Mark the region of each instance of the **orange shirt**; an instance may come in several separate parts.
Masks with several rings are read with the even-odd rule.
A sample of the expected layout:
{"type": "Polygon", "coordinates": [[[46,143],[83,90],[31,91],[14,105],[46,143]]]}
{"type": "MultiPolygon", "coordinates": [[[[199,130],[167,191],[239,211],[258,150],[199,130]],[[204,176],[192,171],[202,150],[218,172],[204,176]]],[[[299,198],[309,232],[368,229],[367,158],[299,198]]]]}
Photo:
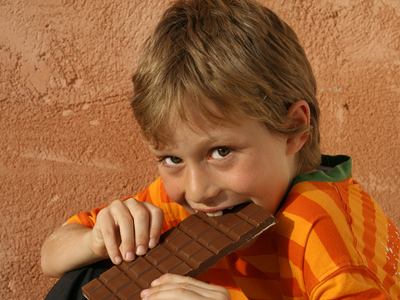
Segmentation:
{"type": "MultiPolygon", "coordinates": [[[[361,190],[360,185],[351,177],[351,159],[345,156],[323,156],[323,165],[333,167],[329,172],[318,171],[297,176],[281,207],[276,214],[278,224],[260,236],[254,244],[246,249],[237,251],[227,256],[206,272],[199,276],[200,279],[213,284],[224,286],[229,289],[233,300],[254,299],[400,299],[400,278],[399,255],[400,237],[398,229],[387,217],[371,196],[361,190]]],[[[175,225],[188,216],[187,212],[169,199],[164,189],[161,179],[158,179],[134,197],[139,200],[151,202],[163,209],[165,214],[164,231],[175,225]]],[[[97,214],[103,207],[87,212],[83,212],[72,217],[67,222],[93,227],[97,214]]]]}

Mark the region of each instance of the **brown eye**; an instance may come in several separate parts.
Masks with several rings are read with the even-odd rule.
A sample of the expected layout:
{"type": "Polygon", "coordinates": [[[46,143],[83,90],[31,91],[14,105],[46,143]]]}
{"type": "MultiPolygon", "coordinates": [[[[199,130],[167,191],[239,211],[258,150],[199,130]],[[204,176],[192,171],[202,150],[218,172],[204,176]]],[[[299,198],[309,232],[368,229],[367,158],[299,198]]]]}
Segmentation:
{"type": "Polygon", "coordinates": [[[227,156],[231,153],[232,149],[227,147],[218,147],[213,150],[211,154],[211,158],[215,159],[219,159],[223,158],[227,156]]]}
{"type": "Polygon", "coordinates": [[[165,164],[170,166],[178,164],[182,162],[182,159],[181,159],[177,157],[169,156],[170,157],[165,157],[160,160],[161,163],[163,161],[165,164]]]}
{"type": "Polygon", "coordinates": [[[170,157],[171,162],[175,163],[176,164],[180,163],[182,160],[180,158],[176,157],[170,157]]]}
{"type": "Polygon", "coordinates": [[[218,148],[217,150],[219,155],[223,157],[227,156],[229,153],[230,155],[231,149],[227,148],[218,148]]]}

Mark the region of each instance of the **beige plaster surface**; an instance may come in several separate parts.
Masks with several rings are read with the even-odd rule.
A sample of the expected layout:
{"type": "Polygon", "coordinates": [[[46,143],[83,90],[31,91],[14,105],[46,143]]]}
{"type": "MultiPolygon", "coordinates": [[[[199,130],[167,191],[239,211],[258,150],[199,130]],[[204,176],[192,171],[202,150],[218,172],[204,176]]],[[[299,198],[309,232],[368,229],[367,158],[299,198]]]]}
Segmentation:
{"type": "MultiPolygon", "coordinates": [[[[55,281],[44,276],[39,267],[40,248],[45,238],[73,214],[135,193],[156,177],[156,165],[141,141],[127,100],[132,94],[131,76],[140,52],[140,47],[169,1],[164,0],[96,1],[61,0],[0,0],[0,299],[42,299],[55,281]]],[[[400,111],[400,2],[396,0],[307,0],[301,1],[263,0],[295,29],[310,58],[319,85],[318,96],[322,111],[322,150],[328,154],[348,154],[354,158],[354,176],[376,199],[396,224],[400,226],[399,184],[400,111]]]]}

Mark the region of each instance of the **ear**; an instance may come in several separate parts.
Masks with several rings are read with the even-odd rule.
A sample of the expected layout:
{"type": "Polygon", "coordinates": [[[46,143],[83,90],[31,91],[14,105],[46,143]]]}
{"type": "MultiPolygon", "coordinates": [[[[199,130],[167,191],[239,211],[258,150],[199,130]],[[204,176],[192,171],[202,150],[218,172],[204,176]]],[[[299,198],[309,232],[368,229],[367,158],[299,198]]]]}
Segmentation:
{"type": "MultiPolygon", "coordinates": [[[[287,114],[287,119],[291,120],[292,126],[299,126],[299,127],[310,124],[310,109],[308,103],[304,100],[298,100],[292,104],[289,108],[287,114]]],[[[289,155],[297,153],[300,150],[307,140],[308,136],[308,132],[300,133],[299,134],[293,135],[287,138],[286,154],[289,155]]]]}

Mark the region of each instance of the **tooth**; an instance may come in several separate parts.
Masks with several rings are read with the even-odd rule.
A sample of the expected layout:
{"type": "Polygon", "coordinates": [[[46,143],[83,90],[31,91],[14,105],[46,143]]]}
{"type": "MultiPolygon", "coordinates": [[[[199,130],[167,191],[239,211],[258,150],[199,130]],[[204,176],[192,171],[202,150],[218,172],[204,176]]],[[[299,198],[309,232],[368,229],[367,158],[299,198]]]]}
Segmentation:
{"type": "Polygon", "coordinates": [[[207,216],[211,217],[215,217],[222,216],[223,215],[223,211],[218,211],[216,212],[207,213],[206,212],[207,216]]]}

